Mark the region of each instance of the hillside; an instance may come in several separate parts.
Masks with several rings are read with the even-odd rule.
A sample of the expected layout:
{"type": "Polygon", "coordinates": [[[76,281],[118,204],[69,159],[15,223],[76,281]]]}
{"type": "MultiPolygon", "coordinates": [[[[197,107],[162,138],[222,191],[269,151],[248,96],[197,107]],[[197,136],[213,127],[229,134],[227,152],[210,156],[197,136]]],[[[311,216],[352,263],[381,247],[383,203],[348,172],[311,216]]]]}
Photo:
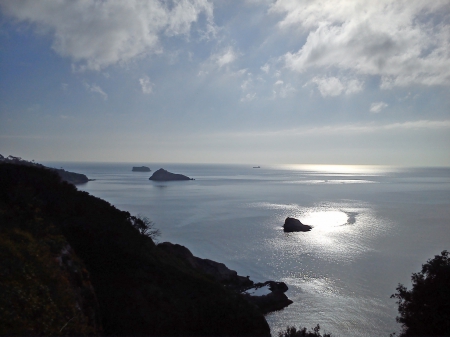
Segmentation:
{"type": "Polygon", "coordinates": [[[121,211],[105,201],[78,190],[73,185],[61,181],[56,173],[40,167],[1,163],[0,169],[0,287],[4,290],[0,297],[0,334],[31,335],[84,335],[88,334],[109,335],[270,335],[270,329],[261,312],[253,305],[209,276],[194,269],[187,262],[166,250],[157,247],[149,237],[141,234],[134,226],[136,219],[127,212],[121,211]]]}

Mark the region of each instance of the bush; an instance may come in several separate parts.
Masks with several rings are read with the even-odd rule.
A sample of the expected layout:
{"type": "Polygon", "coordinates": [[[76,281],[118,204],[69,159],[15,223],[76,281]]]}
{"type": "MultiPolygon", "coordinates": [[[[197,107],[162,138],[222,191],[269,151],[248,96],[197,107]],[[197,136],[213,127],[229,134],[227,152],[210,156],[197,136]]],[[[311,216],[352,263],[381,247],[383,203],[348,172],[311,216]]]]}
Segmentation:
{"type": "Polygon", "coordinates": [[[432,336],[446,336],[450,335],[450,260],[448,251],[444,250],[441,255],[437,255],[432,259],[428,260],[426,264],[422,265],[422,270],[418,273],[413,273],[411,278],[412,282],[412,289],[408,290],[404,285],[400,284],[396,287],[397,292],[390,297],[397,299],[398,309],[400,316],[396,317],[397,322],[401,323],[403,329],[401,336],[423,335],[432,336]]]}
{"type": "Polygon", "coordinates": [[[294,326],[288,326],[285,330],[278,332],[278,337],[331,337],[331,334],[326,333],[325,332],[323,336],[320,332],[320,327],[318,323],[317,326],[308,331],[306,327],[305,327],[298,329],[294,326]]]}

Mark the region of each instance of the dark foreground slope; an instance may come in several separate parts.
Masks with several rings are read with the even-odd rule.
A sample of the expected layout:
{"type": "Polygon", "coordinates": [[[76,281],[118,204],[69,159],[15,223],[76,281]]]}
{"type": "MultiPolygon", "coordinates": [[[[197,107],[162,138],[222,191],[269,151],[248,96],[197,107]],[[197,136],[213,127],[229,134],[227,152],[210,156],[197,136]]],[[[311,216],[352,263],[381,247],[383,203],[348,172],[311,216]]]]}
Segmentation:
{"type": "Polygon", "coordinates": [[[23,159],[19,157],[12,156],[4,157],[0,154],[0,163],[6,163],[22,165],[27,166],[31,166],[45,168],[49,170],[55,171],[60,177],[64,181],[71,183],[75,185],[87,183],[90,179],[86,175],[78,173],[67,171],[61,168],[62,169],[51,168],[35,162],[33,161],[28,161],[23,159]]]}
{"type": "Polygon", "coordinates": [[[70,184],[61,182],[56,173],[38,167],[7,164],[0,164],[0,286],[3,290],[0,296],[0,334],[41,335],[78,335],[91,334],[124,335],[269,335],[270,331],[267,323],[259,311],[237,294],[228,290],[214,280],[190,267],[185,261],[157,247],[150,238],[141,234],[132,226],[136,219],[127,212],[118,210],[105,201],[80,191],[70,184]]]}

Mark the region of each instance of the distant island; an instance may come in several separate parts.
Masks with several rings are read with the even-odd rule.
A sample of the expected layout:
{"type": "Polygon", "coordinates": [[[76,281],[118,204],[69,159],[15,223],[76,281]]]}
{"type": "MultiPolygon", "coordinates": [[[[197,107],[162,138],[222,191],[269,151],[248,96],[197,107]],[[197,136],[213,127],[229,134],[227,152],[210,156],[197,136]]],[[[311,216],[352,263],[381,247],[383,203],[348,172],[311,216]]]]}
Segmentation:
{"type": "Polygon", "coordinates": [[[139,166],[141,167],[133,167],[132,170],[134,172],[149,172],[151,171],[149,167],[143,166],[139,166]]]}
{"type": "Polygon", "coordinates": [[[167,170],[160,168],[159,170],[155,171],[151,177],[150,176],[149,180],[158,181],[176,181],[191,180],[195,180],[193,179],[181,174],[175,174],[167,171],[167,170]]]}
{"type": "Polygon", "coordinates": [[[252,168],[260,168],[260,166],[255,166],[252,168]]]}

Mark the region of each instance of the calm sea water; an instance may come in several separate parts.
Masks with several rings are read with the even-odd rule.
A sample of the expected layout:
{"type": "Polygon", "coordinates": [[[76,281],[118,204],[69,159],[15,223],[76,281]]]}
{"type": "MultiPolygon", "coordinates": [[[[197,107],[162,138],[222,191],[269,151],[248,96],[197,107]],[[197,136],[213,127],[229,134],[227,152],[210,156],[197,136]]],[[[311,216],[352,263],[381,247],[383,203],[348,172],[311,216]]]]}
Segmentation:
{"type": "Polygon", "coordinates": [[[395,321],[397,307],[394,300],[390,298],[399,282],[409,287],[411,274],[420,270],[421,265],[444,249],[450,250],[450,168],[403,168],[368,166],[333,166],[315,165],[265,166],[258,169],[241,165],[195,165],[142,163],[124,164],[65,163],[46,163],[47,165],[85,174],[94,181],[77,187],[105,200],[120,209],[149,217],[163,233],[159,241],[169,241],[185,245],[197,256],[222,262],[242,275],[248,275],[255,281],[275,280],[284,282],[289,286],[288,297],[295,302],[286,309],[266,315],[274,335],[288,325],[315,326],[318,322],[324,331],[332,332],[336,336],[386,336],[401,329],[395,321]],[[195,181],[168,182],[153,182],[148,180],[151,173],[132,172],[131,167],[147,165],[154,171],[160,167],[195,178],[195,181]],[[287,216],[297,218],[314,228],[311,232],[285,234],[281,228],[287,216]]]}

